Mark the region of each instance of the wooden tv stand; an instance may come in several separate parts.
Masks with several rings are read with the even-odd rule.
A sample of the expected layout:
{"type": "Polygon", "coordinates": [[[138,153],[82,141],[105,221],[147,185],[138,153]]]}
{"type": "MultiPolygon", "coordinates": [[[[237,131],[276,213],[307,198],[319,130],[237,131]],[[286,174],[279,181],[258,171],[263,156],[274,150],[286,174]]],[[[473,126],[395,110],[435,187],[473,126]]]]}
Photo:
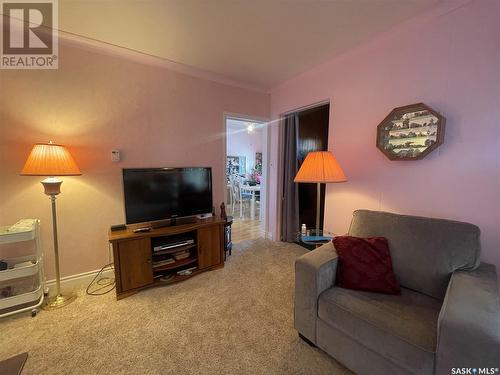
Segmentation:
{"type": "Polygon", "coordinates": [[[113,251],[117,299],[122,299],[142,289],[154,286],[165,285],[184,280],[204,271],[220,268],[224,267],[224,220],[214,217],[206,219],[197,219],[194,223],[182,224],[156,229],[152,229],[148,232],[133,233],[134,229],[145,225],[129,225],[127,230],[108,232],[109,241],[112,245],[113,251]],[[193,239],[195,243],[174,249],[153,252],[153,247],[162,243],[184,238],[193,239]],[[159,265],[157,260],[163,256],[168,257],[180,251],[189,251],[189,257],[175,261],[174,263],[159,265]],[[195,267],[190,275],[180,275],[176,272],[195,267]]]}

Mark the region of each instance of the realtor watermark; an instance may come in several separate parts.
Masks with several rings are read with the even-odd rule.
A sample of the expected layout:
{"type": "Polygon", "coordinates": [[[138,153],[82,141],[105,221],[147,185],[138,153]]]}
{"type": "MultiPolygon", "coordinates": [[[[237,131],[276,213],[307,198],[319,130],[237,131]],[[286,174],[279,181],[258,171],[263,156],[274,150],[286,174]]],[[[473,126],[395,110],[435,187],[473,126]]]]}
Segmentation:
{"type": "Polygon", "coordinates": [[[3,0],[0,2],[1,24],[0,69],[58,69],[58,0],[52,0],[3,0]]]}
{"type": "Polygon", "coordinates": [[[495,367],[482,367],[484,368],[476,367],[464,367],[460,368],[452,368],[451,370],[451,374],[454,375],[495,375],[499,373],[499,368],[495,367]]]}

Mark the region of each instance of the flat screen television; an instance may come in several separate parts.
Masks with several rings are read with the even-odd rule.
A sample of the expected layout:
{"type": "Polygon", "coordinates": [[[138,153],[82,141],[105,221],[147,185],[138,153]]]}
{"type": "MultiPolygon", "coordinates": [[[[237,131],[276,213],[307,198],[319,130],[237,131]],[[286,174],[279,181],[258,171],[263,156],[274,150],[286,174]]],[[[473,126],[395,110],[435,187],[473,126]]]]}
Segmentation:
{"type": "Polygon", "coordinates": [[[197,167],[188,167],[186,168],[155,168],[133,169],[123,169],[123,180],[126,220],[127,224],[162,220],[199,215],[212,212],[213,201],[212,196],[212,173],[211,168],[197,167]]]}

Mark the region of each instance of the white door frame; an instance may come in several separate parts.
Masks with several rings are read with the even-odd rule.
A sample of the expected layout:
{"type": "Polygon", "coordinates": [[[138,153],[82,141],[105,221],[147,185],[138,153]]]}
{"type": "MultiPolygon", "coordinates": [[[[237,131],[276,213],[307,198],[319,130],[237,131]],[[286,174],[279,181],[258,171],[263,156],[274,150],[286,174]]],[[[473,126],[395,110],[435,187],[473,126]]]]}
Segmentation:
{"type": "Polygon", "coordinates": [[[262,123],[265,127],[264,132],[264,139],[262,153],[262,175],[264,179],[263,189],[261,189],[260,215],[261,221],[260,226],[261,232],[265,238],[270,238],[268,216],[269,205],[268,202],[269,180],[269,133],[268,118],[250,115],[240,114],[228,112],[224,112],[223,119],[223,171],[224,169],[223,178],[224,201],[227,193],[226,159],[227,155],[227,120],[232,119],[250,122],[262,123]]]}

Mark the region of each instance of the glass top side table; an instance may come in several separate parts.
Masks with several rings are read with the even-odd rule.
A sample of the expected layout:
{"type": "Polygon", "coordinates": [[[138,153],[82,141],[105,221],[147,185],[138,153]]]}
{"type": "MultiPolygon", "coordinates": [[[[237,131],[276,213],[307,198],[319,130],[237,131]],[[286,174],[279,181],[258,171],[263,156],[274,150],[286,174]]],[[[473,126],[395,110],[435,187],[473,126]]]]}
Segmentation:
{"type": "Polygon", "coordinates": [[[304,235],[299,231],[297,235],[297,241],[302,244],[317,247],[331,241],[335,236],[334,234],[328,231],[320,230],[317,232],[315,228],[311,228],[306,230],[306,235],[304,235]]]}

